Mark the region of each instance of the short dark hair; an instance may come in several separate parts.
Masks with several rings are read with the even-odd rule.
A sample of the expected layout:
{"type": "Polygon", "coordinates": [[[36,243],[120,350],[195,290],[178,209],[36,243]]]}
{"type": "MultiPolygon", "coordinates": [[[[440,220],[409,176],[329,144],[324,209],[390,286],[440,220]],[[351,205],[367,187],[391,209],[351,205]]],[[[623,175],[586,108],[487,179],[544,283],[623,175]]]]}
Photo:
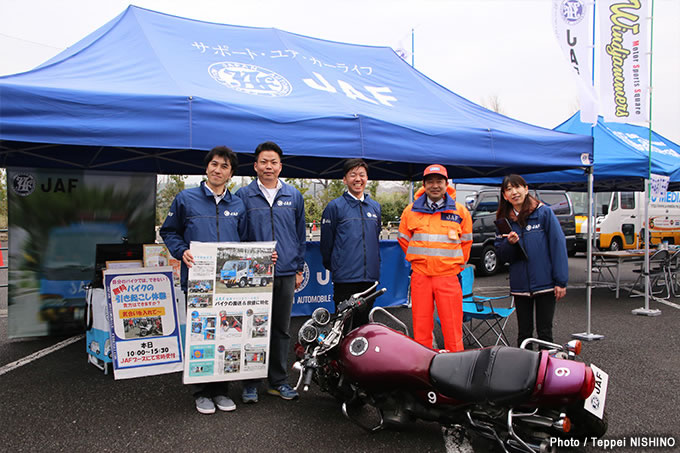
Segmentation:
{"type": "Polygon", "coordinates": [[[359,158],[351,158],[353,159],[349,159],[345,160],[343,167],[343,176],[346,175],[351,170],[357,167],[363,167],[368,173],[368,166],[363,159],[359,158]]]}
{"type": "Polygon", "coordinates": [[[272,141],[267,141],[259,144],[256,148],[254,152],[256,162],[260,153],[264,151],[273,151],[277,153],[282,160],[283,152],[281,148],[277,144],[272,141]]]}
{"type": "Polygon", "coordinates": [[[238,158],[236,154],[233,150],[228,147],[224,146],[216,146],[205,156],[204,162],[206,169],[215,156],[221,157],[229,161],[232,171],[232,175],[235,175],[238,165],[238,158]]]}

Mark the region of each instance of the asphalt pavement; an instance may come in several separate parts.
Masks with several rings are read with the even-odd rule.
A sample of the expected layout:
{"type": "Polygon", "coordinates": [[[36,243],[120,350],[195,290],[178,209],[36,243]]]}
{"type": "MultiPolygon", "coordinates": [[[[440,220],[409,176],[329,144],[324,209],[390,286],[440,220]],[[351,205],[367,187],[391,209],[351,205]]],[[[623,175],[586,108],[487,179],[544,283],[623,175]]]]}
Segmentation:
{"type": "MultiPolygon", "coordinates": [[[[248,451],[269,452],[293,451],[382,452],[446,452],[441,427],[434,423],[418,422],[400,431],[383,431],[370,435],[343,417],[335,400],[313,388],[296,401],[289,402],[260,392],[260,403],[253,405],[240,404],[240,383],[232,384],[231,395],[237,403],[236,412],[205,415],[197,413],[189,390],[183,385],[179,374],[116,381],[87,362],[83,339],[0,375],[0,444],[3,451],[88,452],[248,451]]],[[[662,310],[659,317],[634,316],[630,311],[644,304],[641,298],[630,299],[624,293],[619,301],[608,288],[595,288],[593,292],[591,333],[603,335],[604,339],[584,344],[583,358],[609,373],[610,379],[606,406],[610,428],[604,439],[617,440],[640,436],[674,436],[677,446],[680,442],[678,423],[680,361],[678,355],[680,316],[680,298],[671,299],[669,305],[652,301],[650,307],[662,310]]],[[[566,298],[558,303],[555,318],[555,341],[565,342],[571,339],[571,334],[585,332],[587,325],[585,294],[585,258],[570,258],[570,282],[566,298]]],[[[6,365],[65,339],[47,338],[20,340],[7,340],[7,317],[0,313],[0,374],[6,365]]],[[[476,294],[494,295],[507,292],[507,272],[475,280],[476,294]]],[[[390,309],[410,326],[410,313],[407,307],[390,309]]],[[[516,323],[513,317],[505,328],[513,343],[516,336],[516,323]]],[[[474,441],[475,451],[488,451],[494,445],[474,441]]],[[[294,335],[305,318],[293,318],[292,329],[294,335]]],[[[629,266],[623,272],[624,282],[635,278],[629,266]]],[[[599,448],[588,446],[572,451],[603,451],[599,448]]]]}

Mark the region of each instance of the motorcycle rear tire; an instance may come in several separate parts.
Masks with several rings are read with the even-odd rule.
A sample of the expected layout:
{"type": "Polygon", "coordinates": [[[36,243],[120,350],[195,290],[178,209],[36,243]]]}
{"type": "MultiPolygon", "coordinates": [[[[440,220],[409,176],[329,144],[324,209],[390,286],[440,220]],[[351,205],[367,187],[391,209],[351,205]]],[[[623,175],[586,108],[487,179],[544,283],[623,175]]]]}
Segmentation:
{"type": "Polygon", "coordinates": [[[594,437],[599,439],[607,432],[608,424],[608,420],[607,413],[605,412],[602,419],[587,411],[582,407],[577,407],[569,410],[567,414],[571,421],[572,428],[566,436],[581,439],[594,437]]]}

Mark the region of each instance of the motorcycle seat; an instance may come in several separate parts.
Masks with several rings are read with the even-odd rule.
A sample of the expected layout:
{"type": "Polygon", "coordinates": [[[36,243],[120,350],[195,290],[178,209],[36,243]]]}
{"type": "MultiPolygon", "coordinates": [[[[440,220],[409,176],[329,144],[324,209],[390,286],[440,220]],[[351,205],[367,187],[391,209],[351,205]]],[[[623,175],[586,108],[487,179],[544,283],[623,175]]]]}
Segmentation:
{"type": "Polygon", "coordinates": [[[496,346],[489,348],[452,353],[439,354],[434,357],[430,366],[430,376],[433,386],[439,393],[459,401],[477,403],[490,403],[500,405],[513,405],[525,401],[533,393],[540,360],[540,353],[512,347],[496,346]]]}

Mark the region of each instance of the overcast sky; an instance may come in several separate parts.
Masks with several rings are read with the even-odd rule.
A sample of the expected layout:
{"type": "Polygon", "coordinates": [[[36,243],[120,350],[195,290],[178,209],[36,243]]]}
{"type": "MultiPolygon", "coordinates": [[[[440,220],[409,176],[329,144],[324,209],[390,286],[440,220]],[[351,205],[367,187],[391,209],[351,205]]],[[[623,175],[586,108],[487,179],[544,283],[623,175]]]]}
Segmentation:
{"type": "MultiPolygon", "coordinates": [[[[554,37],[551,24],[551,0],[289,0],[285,1],[263,0],[137,0],[134,5],[179,16],[228,24],[276,28],[309,36],[358,44],[411,47],[411,28],[415,36],[415,67],[433,80],[471,101],[481,104],[491,97],[497,97],[504,114],[527,123],[553,128],[565,120],[578,109],[575,81],[554,37]]],[[[117,0],[0,0],[0,76],[31,69],[79,40],[122,12],[129,3],[117,0]]],[[[653,76],[653,128],[668,139],[680,144],[680,27],[676,24],[680,18],[680,0],[655,0],[653,76]]]]}

